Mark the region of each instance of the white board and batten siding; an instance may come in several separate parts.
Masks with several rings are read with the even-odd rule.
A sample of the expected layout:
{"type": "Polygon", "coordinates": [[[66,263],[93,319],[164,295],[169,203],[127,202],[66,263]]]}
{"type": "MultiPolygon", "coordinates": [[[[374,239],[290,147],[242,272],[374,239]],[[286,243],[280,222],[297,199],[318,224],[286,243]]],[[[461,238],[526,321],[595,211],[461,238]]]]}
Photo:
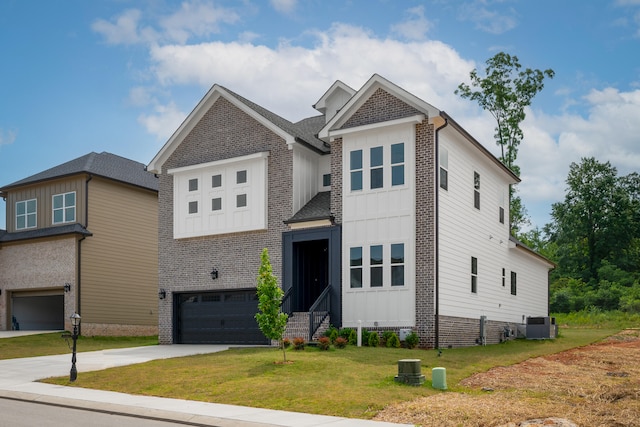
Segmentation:
{"type": "Polygon", "coordinates": [[[267,229],[267,151],[235,158],[172,169],[168,171],[174,178],[174,239],[267,229]]]}
{"type": "Polygon", "coordinates": [[[342,275],[343,326],[348,327],[357,327],[360,320],[363,327],[386,327],[413,326],[415,322],[415,183],[415,135],[414,126],[410,124],[394,126],[389,128],[351,133],[343,137],[343,222],[342,239],[343,267],[342,275]],[[404,143],[404,185],[391,186],[391,144],[404,143]],[[404,286],[391,286],[391,244],[404,244],[404,286]],[[370,189],[370,148],[383,146],[383,188],[370,189]],[[372,245],[381,245],[383,252],[383,285],[379,287],[370,287],[370,249],[372,245]],[[350,153],[354,150],[363,150],[363,190],[352,191],[350,177],[350,153]],[[362,288],[350,288],[350,250],[354,247],[362,247],[362,288]]]}
{"type": "Polygon", "coordinates": [[[520,323],[524,316],[547,315],[547,281],[548,265],[518,248],[509,240],[509,211],[508,196],[510,177],[451,128],[446,128],[440,132],[440,150],[447,153],[448,191],[439,187],[439,221],[438,225],[439,245],[439,315],[469,318],[478,318],[484,314],[490,320],[520,323]],[[474,208],[474,171],[480,175],[480,209],[474,208]],[[477,258],[477,292],[471,292],[472,257],[477,258]],[[511,293],[511,271],[516,272],[516,296],[511,293]],[[499,221],[499,207],[504,207],[504,224],[499,221]]]}
{"type": "Polygon", "coordinates": [[[330,155],[321,155],[299,144],[294,144],[293,149],[293,215],[303,207],[320,191],[330,191],[330,186],[323,187],[323,175],[330,173],[330,155]]]}

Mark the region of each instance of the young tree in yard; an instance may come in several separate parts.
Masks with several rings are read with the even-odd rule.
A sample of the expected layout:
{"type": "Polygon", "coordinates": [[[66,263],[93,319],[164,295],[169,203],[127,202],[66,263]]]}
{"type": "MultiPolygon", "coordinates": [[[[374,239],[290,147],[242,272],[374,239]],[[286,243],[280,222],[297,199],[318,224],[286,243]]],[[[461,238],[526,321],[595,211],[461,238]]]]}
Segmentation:
{"type": "MultiPolygon", "coordinates": [[[[497,144],[501,149],[500,161],[518,176],[521,174],[519,168],[515,163],[517,157],[518,147],[524,137],[520,125],[525,118],[525,107],[529,106],[536,94],[542,90],[544,77],[553,78],[555,73],[550,68],[544,71],[529,68],[522,70],[518,58],[505,53],[501,52],[486,61],[485,77],[481,77],[476,69],[470,72],[471,86],[465,83],[461,83],[455,93],[466,99],[478,102],[481,107],[492,115],[497,123],[494,136],[497,144]]],[[[526,211],[519,198],[511,189],[510,217],[512,230],[514,234],[520,230],[521,226],[528,222],[526,211]]]]}
{"type": "Polygon", "coordinates": [[[267,248],[264,248],[261,255],[261,263],[258,274],[257,281],[258,308],[259,312],[255,316],[256,320],[260,329],[267,338],[271,340],[277,340],[283,352],[283,360],[286,364],[286,352],[282,341],[288,317],[287,314],[281,312],[281,304],[284,293],[277,283],[277,278],[273,274],[267,248]]]}

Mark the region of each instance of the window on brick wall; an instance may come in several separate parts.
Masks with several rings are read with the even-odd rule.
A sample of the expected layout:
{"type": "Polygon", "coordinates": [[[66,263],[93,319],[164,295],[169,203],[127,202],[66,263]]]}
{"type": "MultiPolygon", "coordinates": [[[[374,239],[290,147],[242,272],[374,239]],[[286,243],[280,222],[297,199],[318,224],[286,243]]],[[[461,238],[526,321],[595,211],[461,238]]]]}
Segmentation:
{"type": "Polygon", "coordinates": [[[478,272],[477,259],[476,257],[471,257],[471,292],[473,293],[477,293],[478,272]]]}

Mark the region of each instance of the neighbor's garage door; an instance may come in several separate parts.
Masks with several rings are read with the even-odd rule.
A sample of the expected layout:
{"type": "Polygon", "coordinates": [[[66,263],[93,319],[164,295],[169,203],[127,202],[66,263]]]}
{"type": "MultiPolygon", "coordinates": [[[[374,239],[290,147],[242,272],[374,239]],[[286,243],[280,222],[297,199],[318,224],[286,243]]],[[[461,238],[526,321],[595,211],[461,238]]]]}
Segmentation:
{"type": "Polygon", "coordinates": [[[13,328],[23,330],[64,330],[64,296],[61,290],[57,291],[34,291],[12,292],[11,322],[13,328]]]}
{"type": "Polygon", "coordinates": [[[241,291],[221,291],[217,292],[176,294],[174,303],[176,304],[176,343],[188,344],[268,344],[267,340],[259,329],[255,317],[257,310],[257,296],[255,290],[243,290],[241,291]]]}

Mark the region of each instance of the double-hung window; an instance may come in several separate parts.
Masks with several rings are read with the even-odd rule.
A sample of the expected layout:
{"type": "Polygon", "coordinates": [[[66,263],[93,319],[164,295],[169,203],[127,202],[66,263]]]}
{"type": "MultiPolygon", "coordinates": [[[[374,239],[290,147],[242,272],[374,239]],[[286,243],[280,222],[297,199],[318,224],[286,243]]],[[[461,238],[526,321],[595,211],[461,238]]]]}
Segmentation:
{"type": "Polygon", "coordinates": [[[363,260],[362,247],[350,247],[350,288],[362,288],[362,268],[363,260]]]}
{"type": "Polygon", "coordinates": [[[53,224],[73,222],[76,220],[76,192],[68,192],[68,193],[53,195],[52,201],[53,211],[53,224]]]}
{"type": "Polygon", "coordinates": [[[350,152],[350,167],[351,191],[362,190],[363,186],[363,161],[362,150],[355,150],[350,152]]]}
{"type": "Polygon", "coordinates": [[[16,203],[16,229],[19,230],[36,227],[37,223],[37,203],[36,199],[29,199],[31,200],[20,201],[16,203]]]}
{"type": "Polygon", "coordinates": [[[448,190],[448,150],[443,148],[439,149],[439,182],[440,188],[445,189],[443,190],[448,190]]]}
{"type": "Polygon", "coordinates": [[[370,287],[383,287],[383,245],[375,245],[370,247],[370,287]]]}
{"type": "Polygon", "coordinates": [[[397,244],[391,244],[391,286],[404,286],[405,282],[405,278],[404,271],[405,262],[404,243],[399,243],[397,244]]]}
{"type": "Polygon", "coordinates": [[[516,295],[517,293],[517,277],[516,272],[511,271],[511,293],[512,295],[516,295]]]}
{"type": "Polygon", "coordinates": [[[478,269],[477,266],[477,258],[473,257],[471,257],[471,292],[473,293],[477,293],[478,269]]]}
{"type": "Polygon", "coordinates": [[[384,184],[384,180],[383,178],[384,174],[383,163],[383,146],[373,147],[370,150],[370,188],[373,189],[383,188],[384,184]]]}
{"type": "Polygon", "coordinates": [[[476,209],[480,209],[480,175],[479,173],[474,171],[474,206],[476,209]]]}
{"type": "Polygon", "coordinates": [[[391,168],[392,186],[404,185],[405,181],[404,170],[404,143],[391,144],[391,168]]]}

